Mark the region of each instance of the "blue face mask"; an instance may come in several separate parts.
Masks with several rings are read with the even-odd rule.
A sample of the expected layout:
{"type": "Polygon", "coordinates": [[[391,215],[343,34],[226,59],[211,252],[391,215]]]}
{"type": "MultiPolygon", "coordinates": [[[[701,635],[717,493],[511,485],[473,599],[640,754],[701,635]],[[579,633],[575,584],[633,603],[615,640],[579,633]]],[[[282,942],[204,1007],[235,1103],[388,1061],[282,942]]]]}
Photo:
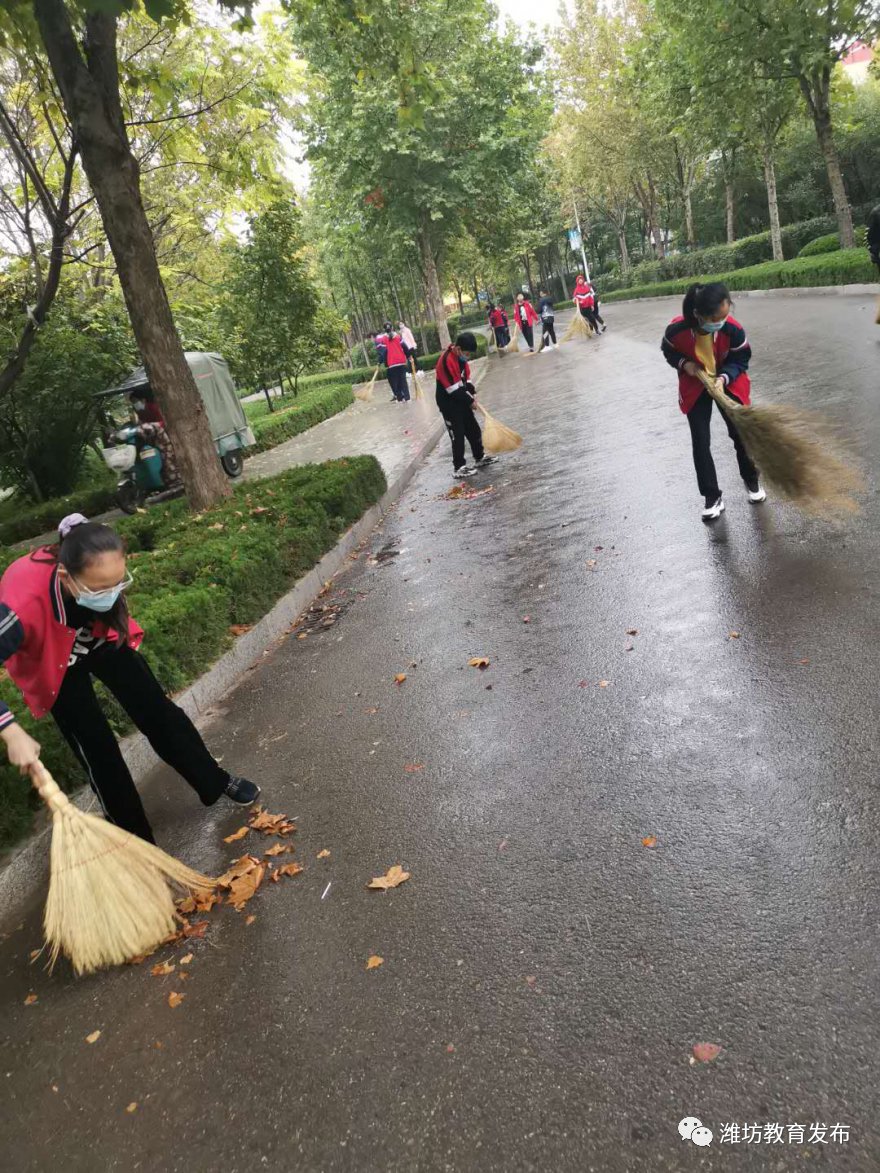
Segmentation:
{"type": "Polygon", "coordinates": [[[128,574],[123,582],[114,587],[100,591],[92,591],[81,587],[71,578],[72,583],[77,591],[75,598],[78,604],[97,613],[105,613],[112,610],[124,590],[131,585],[132,579],[128,574]]]}
{"type": "Polygon", "coordinates": [[[709,321],[700,321],[699,324],[701,331],[711,334],[714,334],[720,331],[727,321],[727,317],[722,320],[717,322],[709,321]]]}

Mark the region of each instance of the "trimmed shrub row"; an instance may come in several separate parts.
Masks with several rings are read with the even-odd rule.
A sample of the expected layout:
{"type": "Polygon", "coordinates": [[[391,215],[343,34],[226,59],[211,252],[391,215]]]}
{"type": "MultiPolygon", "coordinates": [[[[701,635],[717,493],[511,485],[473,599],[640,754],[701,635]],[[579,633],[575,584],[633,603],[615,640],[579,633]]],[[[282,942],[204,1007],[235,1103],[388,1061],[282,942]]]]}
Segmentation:
{"type": "Polygon", "coordinates": [[[762,289],[867,283],[877,280],[874,268],[866,252],[861,247],[810,257],[801,257],[785,262],[769,262],[728,272],[705,274],[618,290],[604,295],[603,302],[683,293],[692,282],[723,281],[733,290],[762,289]]]}
{"type": "Polygon", "coordinates": [[[0,524],[0,545],[8,545],[56,528],[63,517],[73,512],[81,512],[90,517],[114,508],[115,482],[93,489],[76,492],[64,497],[57,498],[35,505],[24,506],[14,517],[0,524]]]}
{"type": "Polygon", "coordinates": [[[305,431],[348,407],[353,401],[351,385],[344,383],[319,387],[299,396],[292,406],[280,408],[273,413],[267,412],[250,421],[257,443],[245,452],[246,456],[269,449],[305,431]]]}
{"type": "MultiPolygon", "coordinates": [[[[127,538],[135,583],[131,593],[132,611],[147,633],[142,651],[167,689],[180,690],[202,673],[233,643],[232,625],[255,623],[384,493],[387,485],[380,464],[371,456],[359,456],[288,470],[276,477],[236,486],[233,496],[205,514],[192,516],[180,500],[118,522],[117,529],[127,538]]],[[[84,784],[83,772],[67,749],[50,718],[34,723],[14,685],[7,679],[0,682],[0,696],[11,707],[23,726],[43,744],[42,758],[62,786],[69,790],[84,784]]],[[[6,764],[0,764],[0,849],[28,832],[38,803],[28,782],[6,764]]],[[[0,559],[4,567],[18,554],[3,549],[0,559]]]]}
{"type": "MultiPolygon", "coordinates": [[[[840,250],[840,240],[838,232],[833,232],[812,240],[799,251],[798,256],[803,257],[813,256],[840,250]]],[[[867,228],[863,224],[855,228],[856,244],[860,247],[867,247],[867,228]]]]}

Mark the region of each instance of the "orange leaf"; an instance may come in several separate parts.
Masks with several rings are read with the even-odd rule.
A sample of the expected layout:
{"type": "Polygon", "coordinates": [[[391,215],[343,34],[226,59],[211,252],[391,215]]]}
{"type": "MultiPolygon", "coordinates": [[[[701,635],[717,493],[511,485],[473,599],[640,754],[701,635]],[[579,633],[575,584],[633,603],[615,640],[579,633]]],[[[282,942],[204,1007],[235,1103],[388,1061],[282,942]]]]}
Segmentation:
{"type": "Polygon", "coordinates": [[[603,688],[607,688],[611,682],[607,680],[600,680],[598,683],[598,687],[603,688]]]}
{"type": "Polygon", "coordinates": [[[278,843],[265,852],[266,857],[271,857],[290,852],[292,849],[290,846],[278,843]]]}
{"type": "Polygon", "coordinates": [[[95,1043],[101,1036],[101,1030],[97,1030],[87,1035],[85,1041],[90,1045],[95,1043]]]}
{"type": "Polygon", "coordinates": [[[323,849],[318,852],[316,858],[321,859],[329,858],[331,853],[328,849],[323,849]]]}
{"type": "Polygon", "coordinates": [[[27,1006],[35,1004],[38,1000],[38,996],[34,993],[30,992],[26,997],[23,1004],[27,1006]]]}
{"type": "Polygon", "coordinates": [[[247,917],[245,922],[248,926],[254,923],[256,919],[256,915],[252,914],[247,917]]]}
{"type": "Polygon", "coordinates": [[[732,640],[740,639],[741,637],[740,633],[736,631],[729,631],[729,639],[732,640]]]}
{"type": "Polygon", "coordinates": [[[209,925],[208,920],[202,920],[192,925],[188,924],[184,925],[181,935],[184,938],[203,938],[209,925]]]}
{"type": "Polygon", "coordinates": [[[369,970],[377,968],[383,964],[384,960],[381,956],[373,955],[368,958],[366,965],[366,969],[369,970]]]}
{"type": "Polygon", "coordinates": [[[415,773],[425,769],[425,763],[418,762],[416,763],[412,763],[405,765],[404,769],[406,773],[415,773]]]}
{"type": "Polygon", "coordinates": [[[367,885],[368,888],[384,890],[395,888],[410,878],[410,873],[404,871],[400,865],[395,865],[388,869],[387,873],[383,876],[373,878],[367,885]]]}
{"type": "Polygon", "coordinates": [[[468,666],[474,667],[483,670],[487,668],[490,662],[488,658],[484,657],[473,657],[468,662],[468,666]]]}
{"type": "Polygon", "coordinates": [[[193,953],[189,953],[184,956],[180,958],[180,962],[179,963],[181,966],[188,965],[191,963],[194,957],[193,953]]]}
{"type": "Polygon", "coordinates": [[[273,874],[273,878],[283,876],[295,876],[299,874],[304,870],[302,865],[292,862],[278,867],[273,874]]]}
{"type": "Polygon", "coordinates": [[[260,862],[257,857],[250,855],[246,855],[234,861],[231,867],[218,880],[218,886],[225,888],[229,888],[234,881],[241,876],[254,869],[260,862]]]}
{"type": "Polygon", "coordinates": [[[696,1060],[700,1062],[710,1062],[715,1060],[721,1052],[722,1048],[718,1045],[713,1043],[698,1043],[693,1046],[693,1055],[696,1060]]]}
{"type": "Polygon", "coordinates": [[[167,1001],[170,1008],[175,1008],[179,1006],[185,998],[185,994],[172,991],[169,993],[167,1001]]]}
{"type": "Polygon", "coordinates": [[[32,950],[29,955],[29,960],[32,962],[40,956],[42,950],[32,950]]]}
{"type": "Polygon", "coordinates": [[[154,965],[151,970],[151,976],[165,976],[173,973],[175,969],[175,965],[169,961],[161,964],[154,965]]]}
{"type": "Polygon", "coordinates": [[[177,902],[176,905],[177,911],[181,914],[185,915],[193,913],[196,909],[196,901],[194,895],[190,894],[189,896],[177,902]]]}
{"type": "Polygon", "coordinates": [[[400,685],[405,682],[407,678],[406,674],[402,673],[398,673],[394,678],[394,684],[400,685]]]}
{"type": "Polygon", "coordinates": [[[127,1114],[132,1114],[136,1111],[138,1106],[137,1102],[132,1102],[127,1105],[125,1110],[127,1114]]]}
{"type": "Polygon", "coordinates": [[[240,636],[251,630],[253,625],[249,624],[235,624],[229,626],[229,633],[237,637],[240,636]]]}
{"type": "Polygon", "coordinates": [[[263,811],[259,811],[249,820],[249,826],[254,830],[260,831],[268,835],[286,835],[296,830],[296,825],[289,821],[287,816],[282,814],[273,815],[263,811]]]}
{"type": "Polygon", "coordinates": [[[191,972],[184,971],[179,974],[179,980],[184,981],[189,980],[191,976],[191,972]]]}
{"type": "Polygon", "coordinates": [[[652,835],[642,839],[642,845],[647,848],[655,848],[657,841],[656,837],[652,835]]]}
{"type": "Polygon", "coordinates": [[[250,828],[247,826],[243,826],[235,832],[224,838],[224,843],[231,843],[242,839],[248,832],[250,828]]]}
{"type": "Polygon", "coordinates": [[[263,881],[266,871],[266,864],[260,863],[256,867],[235,879],[230,886],[228,899],[228,903],[233,905],[239,912],[253,896],[263,881]]]}

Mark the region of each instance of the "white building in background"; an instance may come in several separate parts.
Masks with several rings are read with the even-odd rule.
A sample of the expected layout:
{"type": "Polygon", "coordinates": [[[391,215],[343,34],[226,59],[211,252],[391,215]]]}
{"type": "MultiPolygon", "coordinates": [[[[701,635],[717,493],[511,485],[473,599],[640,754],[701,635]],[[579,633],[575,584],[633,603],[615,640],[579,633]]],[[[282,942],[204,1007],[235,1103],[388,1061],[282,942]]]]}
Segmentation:
{"type": "Polygon", "coordinates": [[[871,46],[859,41],[854,44],[847,55],[841,61],[841,65],[849,80],[855,85],[863,84],[867,80],[869,67],[874,57],[875,50],[871,46]]]}

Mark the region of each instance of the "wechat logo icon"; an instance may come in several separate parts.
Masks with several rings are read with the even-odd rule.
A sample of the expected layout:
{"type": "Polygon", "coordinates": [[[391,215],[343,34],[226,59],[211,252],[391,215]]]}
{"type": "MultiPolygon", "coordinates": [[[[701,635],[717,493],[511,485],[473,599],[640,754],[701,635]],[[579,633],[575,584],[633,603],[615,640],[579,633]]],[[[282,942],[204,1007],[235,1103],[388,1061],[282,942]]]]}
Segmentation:
{"type": "Polygon", "coordinates": [[[683,1140],[689,1140],[699,1147],[706,1147],[711,1144],[713,1137],[712,1131],[703,1125],[699,1119],[694,1117],[685,1117],[679,1122],[678,1129],[680,1135],[683,1140]]]}

